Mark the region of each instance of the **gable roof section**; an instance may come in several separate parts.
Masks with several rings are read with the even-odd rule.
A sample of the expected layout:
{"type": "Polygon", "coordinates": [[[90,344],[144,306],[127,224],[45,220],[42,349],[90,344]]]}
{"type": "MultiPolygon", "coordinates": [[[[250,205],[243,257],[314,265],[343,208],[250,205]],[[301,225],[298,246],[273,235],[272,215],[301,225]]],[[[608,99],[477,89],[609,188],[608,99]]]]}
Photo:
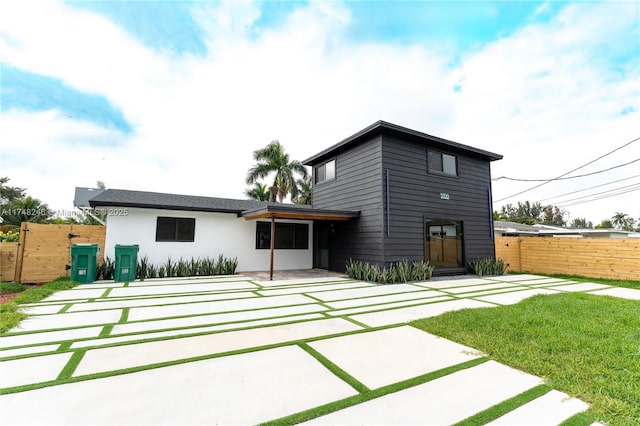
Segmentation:
{"type": "Polygon", "coordinates": [[[303,161],[303,164],[313,166],[338,153],[346,150],[379,134],[386,134],[424,143],[434,147],[463,153],[491,161],[500,160],[504,156],[487,151],[441,138],[383,121],[379,121],[334,145],[303,161]]]}
{"type": "Polygon", "coordinates": [[[255,200],[243,200],[220,198],[185,195],[114,189],[109,189],[94,197],[89,200],[90,207],[128,207],[149,208],[171,210],[234,213],[239,214],[246,210],[255,210],[267,205],[269,203],[255,200]]]}

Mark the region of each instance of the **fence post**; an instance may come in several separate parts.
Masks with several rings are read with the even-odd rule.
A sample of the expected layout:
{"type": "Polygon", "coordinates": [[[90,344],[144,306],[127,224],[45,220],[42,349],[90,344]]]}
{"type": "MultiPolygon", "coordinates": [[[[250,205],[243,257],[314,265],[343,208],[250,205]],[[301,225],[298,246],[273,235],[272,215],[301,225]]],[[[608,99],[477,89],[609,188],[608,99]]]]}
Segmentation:
{"type": "Polygon", "coordinates": [[[19,244],[18,248],[14,276],[14,282],[21,283],[22,272],[23,260],[26,242],[26,236],[28,231],[29,231],[28,227],[27,222],[22,222],[20,231],[19,244]]]}

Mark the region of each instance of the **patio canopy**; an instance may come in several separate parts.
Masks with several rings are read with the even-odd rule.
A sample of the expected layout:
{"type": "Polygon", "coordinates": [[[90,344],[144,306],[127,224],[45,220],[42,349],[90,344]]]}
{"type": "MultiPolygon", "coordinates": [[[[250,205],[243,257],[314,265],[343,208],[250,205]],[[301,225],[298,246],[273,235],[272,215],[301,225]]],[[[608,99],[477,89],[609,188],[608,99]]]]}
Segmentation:
{"type": "Polygon", "coordinates": [[[244,211],[238,215],[248,220],[271,218],[270,237],[270,280],[273,280],[274,257],[275,241],[275,219],[321,220],[328,221],[346,221],[360,216],[360,211],[355,211],[333,210],[316,208],[306,205],[293,205],[269,204],[254,210],[244,211]]]}

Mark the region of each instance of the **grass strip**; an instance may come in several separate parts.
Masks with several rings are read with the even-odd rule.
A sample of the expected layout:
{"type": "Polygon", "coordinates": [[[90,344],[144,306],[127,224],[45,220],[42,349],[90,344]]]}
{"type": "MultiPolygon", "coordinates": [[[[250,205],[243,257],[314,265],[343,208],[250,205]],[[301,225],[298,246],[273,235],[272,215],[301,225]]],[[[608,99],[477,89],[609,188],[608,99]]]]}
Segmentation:
{"type": "Polygon", "coordinates": [[[18,293],[22,292],[26,290],[26,286],[23,285],[23,284],[11,282],[0,282],[0,294],[18,293]]]}
{"type": "Polygon", "coordinates": [[[58,376],[57,381],[68,379],[72,377],[74,372],[84,356],[87,350],[79,350],[74,352],[73,352],[69,360],[58,376]]]}
{"type": "Polygon", "coordinates": [[[101,298],[107,298],[109,295],[113,288],[111,287],[109,288],[107,288],[104,293],[99,297],[101,298]]]}
{"type": "MultiPolygon", "coordinates": [[[[583,412],[575,415],[569,418],[562,422],[559,426],[589,426],[594,423],[594,419],[592,415],[588,412],[583,412]]],[[[640,419],[636,419],[638,420],[636,424],[640,424],[640,419]]],[[[630,426],[633,423],[629,423],[630,426]]]]}
{"type": "Polygon", "coordinates": [[[126,307],[122,309],[122,313],[120,318],[118,322],[119,324],[123,324],[127,323],[130,309],[129,307],[126,307]]]}
{"type": "Polygon", "coordinates": [[[379,388],[350,397],[297,413],[260,424],[263,426],[274,426],[291,425],[303,422],[347,408],[358,404],[412,387],[420,385],[447,375],[463,370],[474,367],[487,361],[487,358],[479,358],[413,378],[379,388]]]}
{"type": "Polygon", "coordinates": [[[533,400],[549,392],[552,389],[546,385],[539,385],[515,396],[499,403],[491,407],[465,419],[455,424],[455,426],[477,426],[484,425],[533,400]]]}
{"type": "Polygon", "coordinates": [[[112,331],[114,327],[114,324],[106,324],[101,331],[98,336],[98,338],[104,338],[110,336],[110,334],[112,331]]]}
{"type": "Polygon", "coordinates": [[[313,348],[306,343],[300,343],[299,346],[313,357],[335,375],[347,383],[359,393],[370,392],[369,388],[354,377],[313,348]]]}
{"type": "Polygon", "coordinates": [[[59,314],[64,313],[68,311],[73,305],[74,304],[68,303],[70,304],[66,304],[56,313],[59,314]]]}
{"type": "Polygon", "coordinates": [[[477,349],[499,362],[546,379],[547,385],[589,403],[595,419],[611,426],[637,424],[640,417],[640,364],[639,360],[640,340],[640,301],[581,293],[560,293],[552,295],[537,295],[512,305],[498,307],[461,310],[412,322],[415,327],[477,349]]]}
{"type": "Polygon", "coordinates": [[[348,321],[365,329],[370,329],[371,327],[350,317],[345,315],[341,316],[332,317],[328,315],[327,314],[328,317],[333,318],[340,318],[346,321],[348,321]]]}

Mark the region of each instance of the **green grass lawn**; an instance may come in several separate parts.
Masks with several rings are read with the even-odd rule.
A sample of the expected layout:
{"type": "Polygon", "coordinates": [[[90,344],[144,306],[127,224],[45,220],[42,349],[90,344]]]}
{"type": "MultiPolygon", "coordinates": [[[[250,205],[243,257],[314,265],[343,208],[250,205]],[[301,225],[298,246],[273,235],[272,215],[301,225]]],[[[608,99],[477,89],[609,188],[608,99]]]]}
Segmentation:
{"type": "Polygon", "coordinates": [[[79,284],[72,281],[67,277],[61,277],[49,283],[39,287],[30,288],[25,290],[26,287],[19,284],[2,282],[0,288],[3,294],[5,293],[21,291],[21,293],[9,302],[0,305],[0,334],[4,333],[18,325],[20,321],[28,316],[18,310],[20,304],[33,303],[43,299],[58,291],[73,288],[79,284]]]}
{"type": "Polygon", "coordinates": [[[579,398],[592,405],[589,413],[596,419],[611,425],[640,425],[640,301],[577,293],[535,296],[514,305],[491,308],[461,310],[413,322],[412,325],[426,331],[478,349],[499,362],[544,378],[549,386],[579,398]]]}

